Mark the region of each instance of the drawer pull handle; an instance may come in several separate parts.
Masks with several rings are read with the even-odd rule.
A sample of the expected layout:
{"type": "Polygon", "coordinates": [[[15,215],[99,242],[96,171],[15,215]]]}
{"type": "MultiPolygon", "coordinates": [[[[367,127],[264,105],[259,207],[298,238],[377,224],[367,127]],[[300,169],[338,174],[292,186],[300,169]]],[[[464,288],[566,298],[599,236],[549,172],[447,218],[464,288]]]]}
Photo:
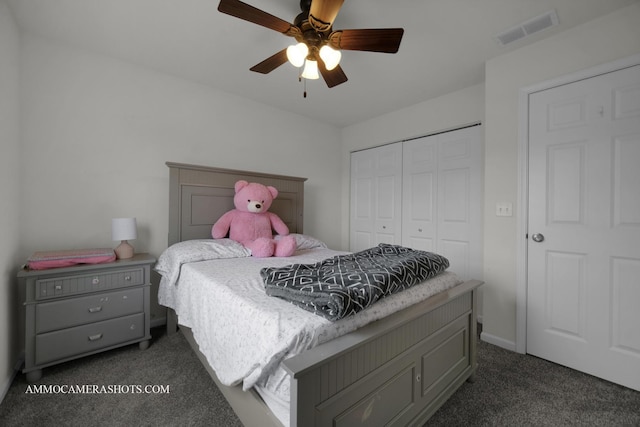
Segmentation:
{"type": "Polygon", "coordinates": [[[131,281],[131,277],[132,276],[128,275],[124,277],[125,281],[131,281]]]}
{"type": "Polygon", "coordinates": [[[100,282],[100,281],[99,277],[94,277],[92,280],[92,284],[94,285],[98,285],[100,282]]]}
{"type": "Polygon", "coordinates": [[[88,337],[89,341],[96,341],[102,338],[103,334],[102,333],[98,333],[100,334],[91,335],[88,337]]]}
{"type": "Polygon", "coordinates": [[[93,313],[100,312],[102,310],[102,306],[97,306],[99,307],[91,307],[87,310],[91,313],[93,313]]]}

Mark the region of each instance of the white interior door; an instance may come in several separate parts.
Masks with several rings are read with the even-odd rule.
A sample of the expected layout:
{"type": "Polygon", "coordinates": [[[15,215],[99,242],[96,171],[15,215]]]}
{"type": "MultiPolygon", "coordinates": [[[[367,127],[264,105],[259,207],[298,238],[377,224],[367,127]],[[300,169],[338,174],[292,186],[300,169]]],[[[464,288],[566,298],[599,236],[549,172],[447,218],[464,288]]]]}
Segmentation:
{"type": "Polygon", "coordinates": [[[531,94],[529,98],[529,214],[527,249],[527,352],[640,391],[640,80],[640,65],[531,94]]]}

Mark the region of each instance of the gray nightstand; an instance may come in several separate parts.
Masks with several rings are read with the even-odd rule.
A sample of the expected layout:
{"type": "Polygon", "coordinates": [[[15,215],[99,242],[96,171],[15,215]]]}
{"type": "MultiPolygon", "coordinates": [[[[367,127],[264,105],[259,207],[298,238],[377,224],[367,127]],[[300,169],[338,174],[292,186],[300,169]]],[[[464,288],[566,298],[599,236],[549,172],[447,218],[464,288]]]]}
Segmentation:
{"type": "Polygon", "coordinates": [[[42,376],[42,368],[77,358],[137,342],[144,351],[150,344],[150,270],[156,259],[147,254],[137,254],[132,258],[103,264],[85,265],[43,270],[21,270],[17,276],[23,289],[25,312],[25,366],[23,370],[29,381],[37,381],[42,376]]]}

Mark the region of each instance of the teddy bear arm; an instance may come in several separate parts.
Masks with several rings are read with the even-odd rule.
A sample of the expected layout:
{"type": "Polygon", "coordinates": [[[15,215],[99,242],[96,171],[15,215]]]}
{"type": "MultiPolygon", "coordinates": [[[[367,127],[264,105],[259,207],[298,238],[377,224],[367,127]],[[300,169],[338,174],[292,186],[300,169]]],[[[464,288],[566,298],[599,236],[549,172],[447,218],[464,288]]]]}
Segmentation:
{"type": "Polygon", "coordinates": [[[212,227],[212,238],[217,239],[225,238],[230,230],[230,226],[234,216],[234,210],[227,212],[220,217],[212,227]]]}
{"type": "Polygon", "coordinates": [[[273,213],[270,213],[270,220],[272,228],[276,231],[276,233],[280,235],[285,236],[289,234],[289,230],[287,226],[281,219],[279,216],[273,213]]]}

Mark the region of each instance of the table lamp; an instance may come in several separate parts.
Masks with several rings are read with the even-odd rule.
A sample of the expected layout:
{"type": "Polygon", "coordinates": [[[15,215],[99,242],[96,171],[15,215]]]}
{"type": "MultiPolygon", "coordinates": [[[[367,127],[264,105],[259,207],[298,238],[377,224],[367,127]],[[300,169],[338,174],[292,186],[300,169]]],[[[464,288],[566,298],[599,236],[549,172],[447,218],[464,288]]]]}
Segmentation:
{"type": "Polygon", "coordinates": [[[136,218],[114,218],[112,221],[112,240],[117,241],[121,241],[120,245],[115,248],[115,251],[117,259],[125,259],[133,257],[134,249],[128,242],[128,240],[133,240],[137,238],[137,229],[136,218]]]}

